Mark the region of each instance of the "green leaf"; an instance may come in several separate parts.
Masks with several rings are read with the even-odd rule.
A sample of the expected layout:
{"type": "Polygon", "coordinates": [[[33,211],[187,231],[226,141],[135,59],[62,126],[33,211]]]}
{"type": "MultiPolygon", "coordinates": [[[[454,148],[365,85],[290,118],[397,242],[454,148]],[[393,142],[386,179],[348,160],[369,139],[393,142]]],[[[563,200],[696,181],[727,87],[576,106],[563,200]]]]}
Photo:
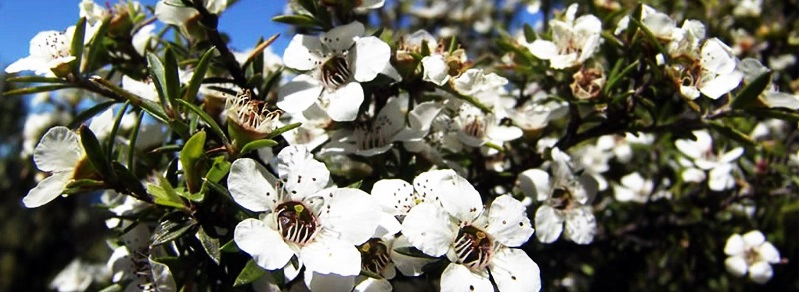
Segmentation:
{"type": "Polygon", "coordinates": [[[82,193],[97,190],[104,189],[108,186],[104,183],[106,182],[96,180],[88,179],[77,179],[79,180],[74,180],[69,183],[65,188],[63,192],[64,194],[68,195],[82,193]]]}
{"type": "Polygon", "coordinates": [[[426,254],[420,250],[412,246],[406,246],[402,247],[398,247],[393,250],[403,255],[419,258],[437,259],[440,257],[434,257],[426,254]]]}
{"type": "Polygon", "coordinates": [[[185,208],[184,203],[180,196],[177,192],[171,185],[168,180],[161,176],[158,176],[158,185],[148,184],[147,188],[147,192],[151,194],[155,199],[155,203],[160,205],[178,208],[185,208]]]}
{"type": "Polygon", "coordinates": [[[96,83],[98,85],[106,88],[110,90],[129,101],[135,106],[145,111],[157,119],[165,124],[169,124],[169,119],[166,113],[161,106],[157,105],[155,102],[148,100],[142,98],[125,90],[103,78],[96,77],[94,78],[89,78],[90,82],[96,83]]]}
{"type": "Polygon", "coordinates": [[[219,265],[221,259],[221,255],[219,241],[218,239],[210,237],[204,230],[201,226],[197,231],[196,236],[200,241],[204,249],[211,259],[218,265],[219,265]]]}
{"type": "Polygon", "coordinates": [[[603,90],[605,94],[609,93],[616,85],[623,78],[628,74],[637,68],[639,64],[639,63],[636,59],[636,61],[624,68],[620,73],[610,76],[610,78],[607,84],[603,90]]]}
{"type": "Polygon", "coordinates": [[[228,138],[225,133],[222,129],[210,115],[203,110],[197,106],[191,103],[184,100],[178,100],[178,103],[185,106],[200,117],[205,123],[209,125],[211,131],[221,139],[225,145],[229,144],[228,138]]]}
{"type": "Polygon", "coordinates": [[[236,279],[233,285],[235,287],[241,286],[252,282],[260,278],[268,273],[268,272],[259,266],[258,267],[257,263],[252,259],[247,262],[245,266],[239,274],[236,279]]]}
{"type": "Polygon", "coordinates": [[[182,99],[188,102],[192,102],[196,100],[197,91],[198,92],[204,78],[214,56],[216,52],[216,48],[212,47],[207,51],[203,55],[194,70],[194,72],[188,84],[184,95],[182,99]]]}
{"type": "Polygon", "coordinates": [[[234,240],[231,239],[231,240],[224,244],[224,245],[220,247],[220,251],[226,253],[238,253],[240,250],[237,246],[234,240]]]}
{"type": "Polygon", "coordinates": [[[87,57],[86,63],[84,64],[83,71],[92,68],[96,68],[95,63],[99,57],[99,53],[103,51],[103,40],[105,36],[110,22],[112,18],[109,14],[103,20],[101,24],[95,33],[90,45],[89,50],[87,57]]]}
{"type": "Polygon", "coordinates": [[[213,182],[205,178],[203,178],[204,184],[204,186],[206,186],[210,189],[215,191],[223,195],[230,200],[233,201],[232,197],[227,189],[223,186],[215,182],[213,182]]]}
{"type": "Polygon", "coordinates": [[[363,180],[359,180],[347,186],[347,188],[352,188],[359,189],[361,186],[363,182],[363,180]]]}
{"type": "Polygon", "coordinates": [[[269,139],[260,139],[262,140],[258,140],[252,141],[243,146],[240,152],[239,151],[239,156],[243,155],[250,152],[251,151],[266,147],[270,147],[274,146],[278,144],[276,141],[269,139]]]}
{"type": "Polygon", "coordinates": [[[110,101],[103,102],[95,105],[90,108],[83,111],[78,114],[70,123],[68,127],[72,128],[76,127],[87,120],[106,110],[107,109],[117,103],[117,101],[112,100],[110,101]]]}
{"type": "Polygon", "coordinates": [[[723,135],[740,143],[748,147],[756,146],[756,144],[748,135],[741,132],[731,127],[716,121],[709,121],[708,125],[715,130],[723,135]]]}
{"type": "Polygon", "coordinates": [[[82,125],[79,129],[79,133],[81,138],[81,143],[85,150],[85,153],[90,163],[98,175],[108,180],[114,181],[109,161],[108,161],[100,144],[93,132],[86,126],[82,125]]]}
{"type": "Polygon", "coordinates": [[[277,137],[286,132],[294,129],[300,126],[301,126],[302,123],[298,122],[297,123],[293,123],[279,128],[274,130],[268,135],[267,135],[266,139],[269,139],[277,137]]]}
{"type": "Polygon", "coordinates": [[[301,6],[302,7],[312,15],[316,15],[317,13],[317,9],[316,5],[315,5],[317,1],[313,0],[300,0],[298,1],[301,6]]]}
{"type": "Polygon", "coordinates": [[[765,72],[747,84],[745,88],[736,95],[732,100],[731,104],[732,108],[736,108],[743,109],[751,107],[757,105],[758,98],[763,91],[771,84],[772,72],[765,72]]]}
{"type": "Polygon", "coordinates": [[[660,42],[654,34],[645,26],[641,23],[639,19],[637,19],[630,17],[630,23],[634,23],[638,27],[640,31],[642,31],[647,38],[650,44],[654,45],[660,54],[662,54],[665,63],[669,62],[670,55],[664,48],[660,42]]]}
{"type": "Polygon", "coordinates": [[[85,31],[86,23],[86,17],[82,17],[76,24],[71,44],[70,52],[71,56],[73,56],[76,58],[70,62],[72,67],[72,72],[78,77],[80,73],[80,65],[81,65],[84,46],[85,31]]]}
{"type": "Polygon", "coordinates": [[[59,83],[64,84],[68,81],[55,77],[35,76],[13,76],[15,77],[10,77],[6,79],[7,82],[30,83],[59,83]]]}
{"type": "Polygon", "coordinates": [[[170,218],[170,213],[165,220],[161,221],[154,231],[152,238],[153,241],[151,245],[156,246],[175,240],[183,235],[192,228],[198,224],[194,219],[184,217],[172,216],[171,217],[179,217],[177,218],[170,218]]]}
{"type": "Polygon", "coordinates": [[[149,195],[139,179],[123,165],[115,161],[111,163],[114,175],[119,178],[118,183],[122,184],[133,196],[140,200],[147,202],[153,202],[153,198],[149,195]]]}
{"type": "Polygon", "coordinates": [[[111,285],[106,287],[99,291],[102,292],[118,292],[123,291],[123,287],[119,284],[113,284],[111,285]]]}
{"type": "Polygon", "coordinates": [[[183,167],[184,174],[189,192],[193,194],[199,191],[201,178],[200,174],[205,172],[202,165],[205,161],[204,147],[206,139],[206,131],[200,131],[191,137],[184,145],[180,153],[180,161],[183,167]]]}
{"type": "Polygon", "coordinates": [[[2,96],[7,97],[12,96],[33,94],[36,93],[53,91],[61,89],[75,87],[70,84],[57,84],[55,85],[47,85],[36,87],[32,87],[20,88],[7,91],[2,93],[2,96]]]}
{"type": "Polygon", "coordinates": [[[281,15],[273,17],[271,21],[282,23],[293,25],[301,27],[312,28],[316,28],[320,26],[317,22],[313,17],[306,15],[298,14],[296,15],[281,15]]]}
{"type": "Polygon", "coordinates": [[[226,160],[224,156],[218,156],[213,158],[213,162],[207,173],[204,177],[200,192],[196,194],[192,195],[191,200],[197,202],[201,202],[204,198],[205,195],[209,193],[212,188],[211,184],[217,183],[223,179],[228,173],[230,169],[231,163],[226,160]]]}
{"type": "Polygon", "coordinates": [[[523,27],[524,36],[526,41],[529,43],[531,43],[537,39],[534,29],[527,23],[525,23],[523,27]]]}
{"type": "Polygon", "coordinates": [[[147,52],[146,57],[148,61],[150,71],[150,75],[153,82],[155,86],[159,96],[163,110],[166,112],[167,108],[166,103],[169,99],[168,96],[168,92],[166,88],[167,80],[164,64],[162,62],[154,53],[147,52]]]}
{"type": "Polygon", "coordinates": [[[131,101],[126,101],[120,109],[115,118],[114,123],[111,129],[111,131],[106,139],[108,139],[106,142],[106,149],[108,156],[108,161],[114,161],[113,157],[114,153],[113,149],[114,145],[119,128],[121,124],[121,121],[131,101]]]}

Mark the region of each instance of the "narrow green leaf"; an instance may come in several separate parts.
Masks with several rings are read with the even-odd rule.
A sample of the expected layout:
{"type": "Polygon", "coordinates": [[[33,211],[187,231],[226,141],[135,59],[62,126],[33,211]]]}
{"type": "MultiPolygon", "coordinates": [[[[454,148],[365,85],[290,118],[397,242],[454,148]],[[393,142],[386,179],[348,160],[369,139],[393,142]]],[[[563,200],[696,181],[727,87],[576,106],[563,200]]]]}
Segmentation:
{"type": "Polygon", "coordinates": [[[107,109],[117,103],[117,101],[109,101],[103,102],[95,105],[90,108],[85,110],[81,112],[77,115],[75,117],[70,123],[68,127],[72,128],[76,127],[87,120],[106,110],[107,109]]]}
{"type": "Polygon", "coordinates": [[[168,100],[168,93],[166,87],[167,81],[164,65],[160,59],[153,53],[147,51],[146,57],[148,61],[150,71],[150,75],[158,93],[163,110],[166,112],[168,108],[166,103],[168,100]]]}
{"type": "Polygon", "coordinates": [[[86,17],[82,17],[76,24],[71,44],[70,54],[76,58],[72,62],[73,73],[78,77],[80,73],[80,65],[81,65],[84,46],[85,31],[86,23],[86,17]]]}
{"type": "Polygon", "coordinates": [[[277,137],[286,132],[294,129],[300,126],[301,126],[302,123],[298,122],[297,123],[293,123],[276,129],[268,135],[267,135],[266,139],[269,139],[277,137]]]}
{"type": "Polygon", "coordinates": [[[216,135],[222,140],[224,144],[229,144],[228,138],[225,133],[222,129],[210,115],[195,105],[184,100],[178,100],[178,103],[187,107],[193,112],[199,116],[206,124],[208,124],[211,129],[214,133],[216,135]]]}
{"type": "Polygon", "coordinates": [[[178,67],[177,60],[173,51],[172,46],[168,46],[166,50],[165,49],[163,64],[164,68],[165,86],[165,92],[167,96],[169,102],[173,109],[173,110],[177,110],[176,100],[180,98],[179,94],[180,92],[180,85],[178,67]]]}
{"type": "Polygon", "coordinates": [[[454,34],[451,38],[451,40],[448,49],[448,54],[452,55],[451,54],[457,49],[457,39],[455,35],[454,34]]]}
{"type": "Polygon", "coordinates": [[[250,152],[251,151],[266,147],[270,147],[274,146],[278,144],[276,141],[269,139],[260,139],[262,140],[258,140],[252,141],[243,146],[239,154],[239,155],[243,155],[250,152]]]}
{"type": "Polygon", "coordinates": [[[183,201],[176,191],[169,182],[168,180],[161,176],[158,176],[158,185],[148,184],[147,188],[147,192],[151,194],[155,199],[155,203],[161,205],[179,208],[185,208],[183,201]]]}
{"type": "Polygon", "coordinates": [[[137,116],[136,122],[130,134],[129,139],[130,143],[129,141],[127,156],[128,161],[127,165],[133,169],[135,165],[135,161],[134,159],[136,155],[136,144],[143,119],[144,111],[140,111],[137,116]]]}
{"type": "Polygon", "coordinates": [[[664,59],[665,63],[668,63],[670,58],[670,54],[666,51],[660,42],[654,34],[645,26],[637,19],[630,17],[630,23],[635,23],[641,32],[642,31],[647,38],[650,44],[654,45],[657,49],[659,53],[661,53],[664,59]]]}
{"type": "Polygon", "coordinates": [[[527,23],[525,23],[523,27],[523,29],[525,40],[529,43],[531,43],[535,41],[537,37],[536,36],[534,29],[527,23]]]}
{"type": "Polygon", "coordinates": [[[126,101],[120,109],[115,118],[114,123],[111,129],[111,131],[106,139],[108,139],[106,142],[106,149],[108,156],[108,161],[113,161],[113,157],[114,153],[113,149],[116,138],[119,128],[121,124],[121,121],[131,101],[126,101]]]}
{"type": "Polygon", "coordinates": [[[476,98],[462,94],[454,89],[447,85],[439,87],[443,90],[455,96],[460,99],[470,103],[481,110],[486,113],[490,113],[493,111],[489,107],[483,104],[476,98]]]}
{"type": "Polygon", "coordinates": [[[752,147],[756,145],[756,144],[748,135],[741,132],[733,128],[719,122],[715,121],[711,121],[707,124],[715,130],[723,135],[740,143],[748,147],[752,147]]]}
{"type": "Polygon", "coordinates": [[[183,167],[184,174],[189,192],[193,194],[199,191],[201,178],[200,174],[206,172],[200,168],[202,168],[201,162],[202,164],[205,159],[204,147],[206,139],[206,131],[200,131],[191,137],[184,145],[180,153],[180,161],[183,167]]]}
{"type": "Polygon", "coordinates": [[[403,255],[419,258],[438,259],[438,257],[434,257],[426,254],[420,250],[412,246],[406,246],[402,247],[398,247],[393,250],[403,255]]]}
{"type": "Polygon", "coordinates": [[[86,126],[82,125],[79,129],[79,132],[81,139],[82,146],[84,147],[87,158],[97,174],[106,179],[113,181],[113,173],[109,161],[108,161],[100,144],[93,132],[86,126]]]}
{"type": "Polygon", "coordinates": [[[152,241],[153,239],[152,246],[156,246],[175,240],[183,235],[198,223],[194,219],[178,218],[176,219],[167,219],[162,221],[157,227],[153,234],[152,241]]]}
{"type": "Polygon", "coordinates": [[[363,182],[363,180],[359,180],[347,186],[347,188],[352,188],[359,189],[361,186],[363,182]]]}
{"type": "Polygon", "coordinates": [[[226,253],[238,253],[240,250],[237,246],[234,240],[230,240],[222,246],[220,247],[220,251],[226,253]]]}
{"type": "Polygon", "coordinates": [[[219,184],[208,180],[209,179],[203,178],[204,186],[206,186],[210,189],[215,191],[223,195],[230,200],[233,201],[232,197],[226,187],[223,186],[219,184]]]}
{"type": "Polygon", "coordinates": [[[55,91],[61,89],[75,87],[70,84],[58,84],[56,85],[48,85],[36,87],[32,87],[20,88],[7,91],[1,94],[6,97],[10,96],[25,95],[43,92],[55,91]]]}
{"type": "Polygon", "coordinates": [[[113,171],[114,175],[119,178],[117,182],[123,185],[133,196],[140,200],[147,202],[152,202],[153,200],[151,196],[147,192],[145,188],[142,184],[139,178],[135,176],[132,172],[123,165],[117,162],[112,162],[111,164],[113,171]]]}
{"type": "Polygon", "coordinates": [[[624,68],[621,72],[610,77],[610,78],[607,84],[603,90],[605,94],[609,93],[616,85],[623,78],[628,74],[637,68],[639,64],[639,63],[636,59],[636,61],[624,68]]]}
{"type": "Polygon", "coordinates": [[[316,15],[317,13],[316,1],[314,0],[300,0],[298,1],[302,8],[303,8],[307,11],[312,15],[316,15]]]}
{"type": "Polygon", "coordinates": [[[762,74],[747,84],[745,88],[741,91],[732,99],[731,106],[734,108],[746,109],[745,108],[751,107],[757,103],[758,98],[763,91],[771,84],[772,72],[767,72],[762,74]]]}
{"type": "Polygon", "coordinates": [[[280,15],[272,18],[272,21],[301,27],[312,28],[316,28],[320,26],[315,19],[307,15],[280,15]]]}
{"type": "Polygon", "coordinates": [[[63,84],[68,82],[66,80],[55,77],[35,76],[13,76],[15,77],[10,77],[6,79],[7,82],[30,83],[59,83],[63,84]]]}
{"type": "Polygon", "coordinates": [[[200,241],[204,249],[211,259],[218,265],[219,265],[221,258],[220,245],[218,239],[210,237],[204,230],[201,226],[197,231],[196,236],[200,241]]]}
{"type": "Polygon", "coordinates": [[[257,265],[257,263],[252,259],[247,262],[245,266],[242,270],[238,275],[233,285],[235,287],[241,286],[252,282],[258,279],[267,274],[267,271],[257,265]]]}
{"type": "Polygon", "coordinates": [[[164,110],[154,102],[142,98],[125,90],[118,86],[102,78],[97,77],[95,78],[89,78],[90,82],[96,83],[98,85],[106,88],[110,90],[129,101],[135,106],[147,112],[152,116],[165,124],[169,123],[169,118],[164,110]]]}
{"type": "Polygon", "coordinates": [[[103,20],[101,24],[97,30],[90,44],[89,51],[87,56],[87,60],[82,69],[84,71],[91,69],[96,68],[95,63],[99,57],[99,53],[103,51],[103,41],[106,34],[107,29],[112,17],[111,15],[107,15],[103,20]]]}
{"type": "Polygon", "coordinates": [[[194,70],[194,72],[188,84],[184,95],[182,99],[188,102],[194,102],[205,75],[210,65],[212,59],[216,51],[216,47],[213,47],[207,51],[203,55],[194,70]]]}

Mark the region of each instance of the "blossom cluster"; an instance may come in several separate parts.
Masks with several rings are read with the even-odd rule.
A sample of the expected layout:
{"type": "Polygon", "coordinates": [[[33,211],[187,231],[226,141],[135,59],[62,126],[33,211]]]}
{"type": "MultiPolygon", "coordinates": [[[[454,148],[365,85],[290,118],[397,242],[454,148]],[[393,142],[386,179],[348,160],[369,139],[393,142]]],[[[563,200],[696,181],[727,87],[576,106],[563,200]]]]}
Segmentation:
{"type": "MultiPolygon", "coordinates": [[[[550,260],[548,252],[628,242],[657,230],[699,230],[703,220],[748,220],[748,230],[777,202],[796,204],[796,178],[794,170],[799,166],[799,142],[794,144],[799,96],[779,89],[778,69],[766,67],[756,56],[738,52],[698,19],[678,20],[646,4],[625,10],[616,5],[568,6],[541,27],[526,26],[510,34],[486,12],[509,13],[522,6],[537,12],[539,1],[514,2],[500,8],[480,1],[465,1],[452,9],[442,0],[403,8],[416,22],[429,25],[416,30],[371,26],[366,15],[386,12],[386,1],[291,1],[277,21],[303,28],[291,40],[280,58],[268,47],[276,37],[259,41],[253,49],[238,52],[229,48],[215,27],[230,2],[222,0],[191,1],[161,0],[150,10],[132,0],[105,8],[89,0],[82,0],[79,23],[63,32],[43,31],[31,40],[30,55],[6,67],[7,74],[30,70],[38,76],[12,76],[8,81],[53,83],[65,97],[65,105],[26,120],[23,158],[31,157],[37,169],[48,174],[21,199],[24,207],[35,208],[79,194],[98,194],[112,215],[105,225],[119,233],[104,271],[75,283],[60,275],[51,284],[59,290],[85,290],[94,280],[132,289],[171,291],[193,288],[195,280],[211,290],[250,284],[254,290],[272,291],[302,286],[313,291],[389,291],[418,280],[443,291],[539,291],[549,269],[577,266],[550,260]],[[155,21],[176,32],[174,41],[153,33],[155,21]],[[77,107],[83,100],[93,105],[77,115],[62,108],[77,107]],[[435,30],[434,19],[454,24],[435,30]],[[782,163],[769,160],[769,154],[788,157],[782,163]],[[666,213],[656,219],[642,219],[652,212],[666,213]]],[[[740,237],[741,225],[714,228],[711,233],[729,238],[724,248],[709,253],[730,256],[716,263],[733,274],[763,285],[776,274],[771,266],[785,263],[774,245],[757,229],[740,237]]],[[[662,266],[676,260],[666,257],[671,249],[697,244],[693,236],[672,244],[639,240],[641,248],[663,247],[662,266]]],[[[735,15],[759,14],[759,6],[735,6],[735,15]]],[[[576,276],[564,274],[554,282],[568,289],[576,276]]],[[[91,271],[70,266],[61,274],[91,271]]],[[[42,95],[34,104],[56,103],[42,95]]],[[[718,237],[709,246],[724,246],[718,237]]]]}

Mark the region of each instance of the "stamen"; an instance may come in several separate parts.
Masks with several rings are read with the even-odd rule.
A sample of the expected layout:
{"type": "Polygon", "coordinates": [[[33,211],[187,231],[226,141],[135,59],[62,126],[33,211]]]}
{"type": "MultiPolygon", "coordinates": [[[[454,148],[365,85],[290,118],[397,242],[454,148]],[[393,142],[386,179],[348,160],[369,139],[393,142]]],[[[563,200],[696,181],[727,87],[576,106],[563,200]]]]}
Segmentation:
{"type": "Polygon", "coordinates": [[[310,209],[298,202],[288,202],[278,206],[276,209],[278,230],[286,240],[302,245],[307,244],[314,236],[317,233],[319,225],[316,217],[311,213],[310,209]]]}
{"type": "Polygon", "coordinates": [[[454,247],[458,262],[473,270],[483,269],[488,265],[493,249],[493,241],[484,231],[472,226],[465,226],[460,230],[456,239],[454,247]]]}
{"type": "Polygon", "coordinates": [[[336,55],[326,61],[321,68],[321,80],[327,89],[336,89],[349,81],[351,74],[348,62],[345,56],[336,55]]]}

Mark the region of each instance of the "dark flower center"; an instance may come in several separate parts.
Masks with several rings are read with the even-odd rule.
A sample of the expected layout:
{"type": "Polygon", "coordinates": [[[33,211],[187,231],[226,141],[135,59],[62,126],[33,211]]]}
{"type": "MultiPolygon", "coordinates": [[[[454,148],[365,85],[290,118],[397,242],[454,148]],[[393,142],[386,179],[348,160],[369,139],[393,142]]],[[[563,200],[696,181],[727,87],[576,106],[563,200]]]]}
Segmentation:
{"type": "Polygon", "coordinates": [[[459,262],[470,269],[475,270],[485,268],[490,260],[493,248],[493,242],[487,233],[473,226],[465,226],[460,229],[454,244],[454,248],[459,262]]]}
{"type": "Polygon", "coordinates": [[[325,87],[329,89],[336,89],[349,81],[352,72],[349,67],[348,60],[344,56],[336,55],[327,60],[321,67],[321,80],[325,87]]]}
{"type": "Polygon", "coordinates": [[[389,250],[386,244],[379,238],[371,238],[359,247],[358,248],[361,255],[362,270],[379,275],[383,270],[391,261],[389,254],[389,250]]]}
{"type": "Polygon", "coordinates": [[[278,230],[286,240],[296,243],[300,245],[304,245],[310,241],[317,232],[319,225],[316,216],[312,214],[310,209],[306,207],[301,203],[297,202],[287,202],[279,205],[276,209],[277,225],[278,230]]]}

